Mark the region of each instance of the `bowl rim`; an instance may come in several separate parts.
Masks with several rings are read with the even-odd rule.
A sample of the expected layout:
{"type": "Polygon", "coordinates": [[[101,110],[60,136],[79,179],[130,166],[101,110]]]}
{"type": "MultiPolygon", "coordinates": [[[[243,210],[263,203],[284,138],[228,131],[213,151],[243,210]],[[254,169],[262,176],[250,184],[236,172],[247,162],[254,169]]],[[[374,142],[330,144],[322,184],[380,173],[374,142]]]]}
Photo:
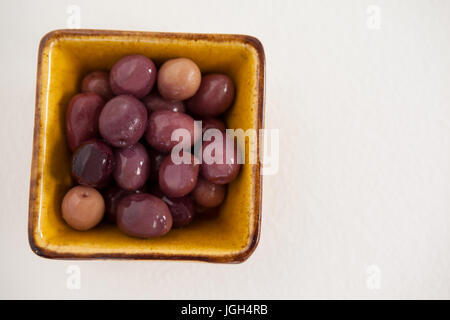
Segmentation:
{"type": "Polygon", "coordinates": [[[250,257],[258,245],[261,231],[262,189],[263,176],[261,175],[260,158],[260,149],[263,145],[258,143],[258,161],[256,165],[255,194],[256,198],[254,211],[255,217],[253,221],[253,234],[249,234],[250,241],[244,249],[235,253],[218,255],[207,255],[156,253],[71,253],[54,250],[39,245],[35,238],[36,221],[40,214],[39,205],[41,199],[36,197],[39,180],[42,175],[40,161],[41,150],[39,140],[41,132],[40,128],[41,108],[42,101],[40,94],[42,85],[41,80],[42,75],[41,70],[44,49],[57,39],[64,36],[120,36],[125,37],[130,36],[134,37],[138,36],[169,39],[202,40],[217,42],[235,41],[252,46],[257,52],[258,63],[257,78],[258,89],[257,130],[264,128],[265,80],[265,55],[263,45],[256,37],[240,34],[192,33],[137,31],[129,31],[86,29],[58,29],[49,32],[41,38],[38,51],[35,109],[35,114],[29,195],[28,228],[28,239],[31,250],[39,256],[51,259],[78,260],[106,260],[111,259],[118,260],[175,260],[196,261],[218,263],[242,263],[250,257]]]}

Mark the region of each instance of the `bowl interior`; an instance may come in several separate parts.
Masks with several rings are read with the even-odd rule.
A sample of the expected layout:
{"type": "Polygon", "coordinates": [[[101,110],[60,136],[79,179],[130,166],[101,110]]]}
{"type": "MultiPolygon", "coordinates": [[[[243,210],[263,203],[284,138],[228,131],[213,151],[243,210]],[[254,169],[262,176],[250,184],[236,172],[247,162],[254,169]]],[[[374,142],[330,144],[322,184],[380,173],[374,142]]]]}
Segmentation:
{"type": "Polygon", "coordinates": [[[241,39],[223,38],[191,38],[187,35],[173,36],[149,33],[121,34],[56,32],[46,37],[41,44],[41,58],[38,77],[38,103],[39,127],[37,161],[38,178],[33,199],[33,225],[32,236],[36,246],[58,256],[89,256],[98,257],[112,255],[128,257],[150,256],[159,257],[181,256],[193,258],[230,257],[248,249],[255,231],[254,220],[258,218],[259,203],[259,165],[243,164],[239,177],[229,185],[227,197],[217,218],[208,220],[197,220],[186,228],[173,230],[161,238],[145,240],[128,237],[119,231],[116,226],[103,223],[90,231],[82,232],[76,231],[67,226],[61,218],[60,205],[65,192],[74,184],[70,172],[70,152],[66,144],[64,122],[66,108],[71,97],[79,91],[81,79],[89,72],[95,70],[109,70],[118,59],[128,54],[142,54],[154,60],[157,66],[169,58],[186,57],[196,62],[203,73],[218,72],[229,74],[236,86],[236,96],[234,105],[225,118],[229,128],[259,128],[258,115],[259,91],[258,76],[260,60],[256,48],[241,39]]]}

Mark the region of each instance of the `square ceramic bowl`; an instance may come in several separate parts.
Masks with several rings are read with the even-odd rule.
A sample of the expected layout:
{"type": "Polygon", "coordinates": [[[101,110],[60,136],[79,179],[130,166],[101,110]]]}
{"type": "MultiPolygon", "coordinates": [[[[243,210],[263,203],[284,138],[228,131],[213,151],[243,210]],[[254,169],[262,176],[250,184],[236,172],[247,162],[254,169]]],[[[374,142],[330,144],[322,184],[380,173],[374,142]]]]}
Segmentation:
{"type": "Polygon", "coordinates": [[[230,75],[236,86],[235,103],[225,117],[229,128],[258,129],[263,128],[264,70],[265,61],[263,47],[257,39],[243,35],[191,34],[89,30],[56,30],[44,36],[39,47],[34,135],[29,204],[29,240],[32,250],[38,255],[49,258],[82,259],[160,259],[193,260],[228,263],[245,261],[257,246],[260,230],[262,185],[259,160],[259,144],[258,146],[258,164],[244,164],[238,178],[229,185],[228,194],[218,217],[214,219],[195,221],[186,228],[173,230],[163,237],[154,239],[139,239],[130,237],[120,232],[115,225],[102,224],[91,230],[82,232],[73,230],[62,220],[60,206],[64,194],[73,184],[70,172],[70,153],[66,143],[64,125],[65,111],[71,97],[79,91],[80,81],[90,71],[100,69],[110,69],[115,61],[128,54],[142,54],[152,59],[158,65],[169,58],[186,57],[195,61],[203,72],[222,72],[230,75]]]}

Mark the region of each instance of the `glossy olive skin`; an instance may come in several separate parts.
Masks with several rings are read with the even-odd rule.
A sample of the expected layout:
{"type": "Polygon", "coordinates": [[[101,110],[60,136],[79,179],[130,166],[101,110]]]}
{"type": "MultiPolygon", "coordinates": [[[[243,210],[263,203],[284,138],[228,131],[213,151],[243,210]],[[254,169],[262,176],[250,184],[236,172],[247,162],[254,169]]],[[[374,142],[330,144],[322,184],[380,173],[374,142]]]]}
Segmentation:
{"type": "Polygon", "coordinates": [[[201,73],[199,68],[192,60],[185,58],[177,58],[175,59],[171,59],[165,62],[161,67],[159,71],[157,84],[159,93],[167,99],[179,101],[187,99],[193,96],[199,88],[201,81],[201,73]]]}
{"type": "Polygon", "coordinates": [[[137,99],[131,96],[125,95],[121,95],[109,100],[103,108],[99,117],[99,130],[102,137],[112,146],[120,148],[127,147],[136,144],[143,135],[146,129],[147,123],[147,111],[144,105],[137,99]]]}
{"type": "Polygon", "coordinates": [[[230,107],[234,99],[235,93],[235,89],[232,79],[223,74],[208,74],[203,77],[199,88],[195,95],[186,102],[187,109],[194,114],[205,117],[212,117],[220,115],[230,107]]]}
{"type": "Polygon", "coordinates": [[[167,154],[159,152],[153,149],[150,149],[148,153],[149,153],[150,163],[151,163],[150,168],[149,180],[154,182],[158,182],[159,170],[160,166],[163,161],[167,155],[167,154]]]}
{"type": "Polygon", "coordinates": [[[137,193],[135,194],[141,193],[145,193],[145,186],[144,188],[132,191],[125,190],[121,188],[115,184],[110,184],[102,193],[105,203],[105,216],[108,221],[112,223],[116,223],[116,219],[117,207],[121,199],[127,195],[137,193]]]}
{"type": "Polygon", "coordinates": [[[61,206],[62,216],[68,225],[77,230],[82,231],[88,230],[94,227],[102,220],[105,209],[105,203],[100,193],[95,189],[91,187],[81,186],[76,186],[69,190],[64,197],[61,206]]]}
{"type": "Polygon", "coordinates": [[[163,98],[160,94],[156,92],[152,92],[147,96],[142,99],[142,101],[146,107],[149,113],[161,110],[165,110],[185,113],[185,108],[183,101],[176,101],[170,100],[163,98]]]}
{"type": "Polygon", "coordinates": [[[114,155],[110,147],[101,141],[94,139],[95,140],[90,140],[84,143],[76,149],[72,156],[72,175],[79,184],[99,188],[105,187],[111,179],[114,166],[114,155]]]}
{"type": "Polygon", "coordinates": [[[142,144],[138,143],[132,146],[115,150],[115,168],[113,173],[116,183],[122,188],[126,190],[136,190],[144,186],[150,172],[150,159],[146,149],[142,144]]]}
{"type": "Polygon", "coordinates": [[[151,147],[161,152],[167,152],[171,151],[173,147],[179,143],[178,141],[172,141],[171,138],[174,131],[178,129],[185,129],[189,132],[190,140],[183,140],[183,148],[191,146],[194,142],[195,134],[199,135],[200,130],[199,129],[194,132],[195,125],[193,118],[186,114],[178,112],[168,111],[163,110],[151,113],[148,123],[148,128],[145,134],[146,140],[151,147]]]}
{"type": "Polygon", "coordinates": [[[69,147],[72,152],[82,143],[87,140],[98,137],[98,121],[100,113],[104,105],[104,101],[98,94],[92,93],[81,93],[76,95],[71,99],[67,109],[65,122],[66,128],[66,136],[69,147]]]}
{"type": "Polygon", "coordinates": [[[90,92],[95,93],[99,95],[106,101],[112,98],[114,95],[111,89],[109,81],[109,73],[102,71],[93,71],[84,77],[82,81],[81,88],[82,92],[87,93],[85,92],[90,92]]]}
{"type": "Polygon", "coordinates": [[[181,197],[190,193],[195,187],[199,172],[199,165],[194,162],[194,156],[191,157],[191,163],[187,164],[184,163],[176,164],[172,161],[170,153],[162,163],[159,170],[159,187],[162,192],[169,197],[181,197]]]}
{"type": "Polygon", "coordinates": [[[157,72],[156,67],[152,60],[142,55],[130,55],[124,57],[115,63],[110,72],[110,86],[115,95],[129,94],[134,96],[137,98],[141,98],[145,96],[150,92],[154,85],[156,80],[156,74],[157,72]]]}
{"type": "Polygon", "coordinates": [[[142,238],[149,238],[161,236],[169,232],[172,226],[172,217],[169,209],[165,202],[155,196],[145,193],[128,195],[121,199],[117,207],[117,224],[120,230],[130,236],[142,238]]]}
{"type": "Polygon", "coordinates": [[[211,208],[217,207],[222,204],[225,198],[226,192],[226,185],[220,184],[214,184],[202,178],[199,178],[195,188],[192,192],[193,197],[195,202],[202,207],[211,208]]]}
{"type": "Polygon", "coordinates": [[[201,176],[213,184],[227,184],[234,180],[238,175],[240,170],[241,164],[238,163],[238,159],[237,144],[232,142],[226,135],[222,135],[222,147],[220,147],[220,143],[215,141],[207,141],[203,143],[202,150],[202,155],[203,157],[201,167],[201,176]],[[216,159],[220,161],[211,161],[216,159]]]}
{"type": "Polygon", "coordinates": [[[171,213],[173,221],[173,228],[178,228],[183,227],[189,224],[194,218],[195,213],[194,202],[190,196],[185,196],[177,198],[172,198],[168,197],[161,192],[158,188],[152,188],[151,193],[160,198],[167,204],[171,213]]]}

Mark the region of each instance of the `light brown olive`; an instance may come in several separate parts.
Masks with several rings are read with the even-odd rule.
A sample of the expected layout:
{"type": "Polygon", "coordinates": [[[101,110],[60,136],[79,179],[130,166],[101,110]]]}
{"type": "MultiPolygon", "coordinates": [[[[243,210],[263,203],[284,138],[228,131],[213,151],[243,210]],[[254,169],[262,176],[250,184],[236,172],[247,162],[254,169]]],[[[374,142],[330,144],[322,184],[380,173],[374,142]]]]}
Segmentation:
{"type": "Polygon", "coordinates": [[[62,203],[62,216],[69,226],[77,230],[82,231],[88,230],[96,226],[102,219],[104,214],[105,208],[104,200],[100,193],[95,189],[91,187],[77,186],[69,190],[64,197],[62,203]]]}
{"type": "Polygon", "coordinates": [[[158,73],[158,78],[157,83],[159,92],[164,98],[178,101],[187,99],[193,96],[197,91],[201,82],[201,73],[199,68],[192,60],[185,58],[177,58],[166,61],[161,67],[158,73]]]}

